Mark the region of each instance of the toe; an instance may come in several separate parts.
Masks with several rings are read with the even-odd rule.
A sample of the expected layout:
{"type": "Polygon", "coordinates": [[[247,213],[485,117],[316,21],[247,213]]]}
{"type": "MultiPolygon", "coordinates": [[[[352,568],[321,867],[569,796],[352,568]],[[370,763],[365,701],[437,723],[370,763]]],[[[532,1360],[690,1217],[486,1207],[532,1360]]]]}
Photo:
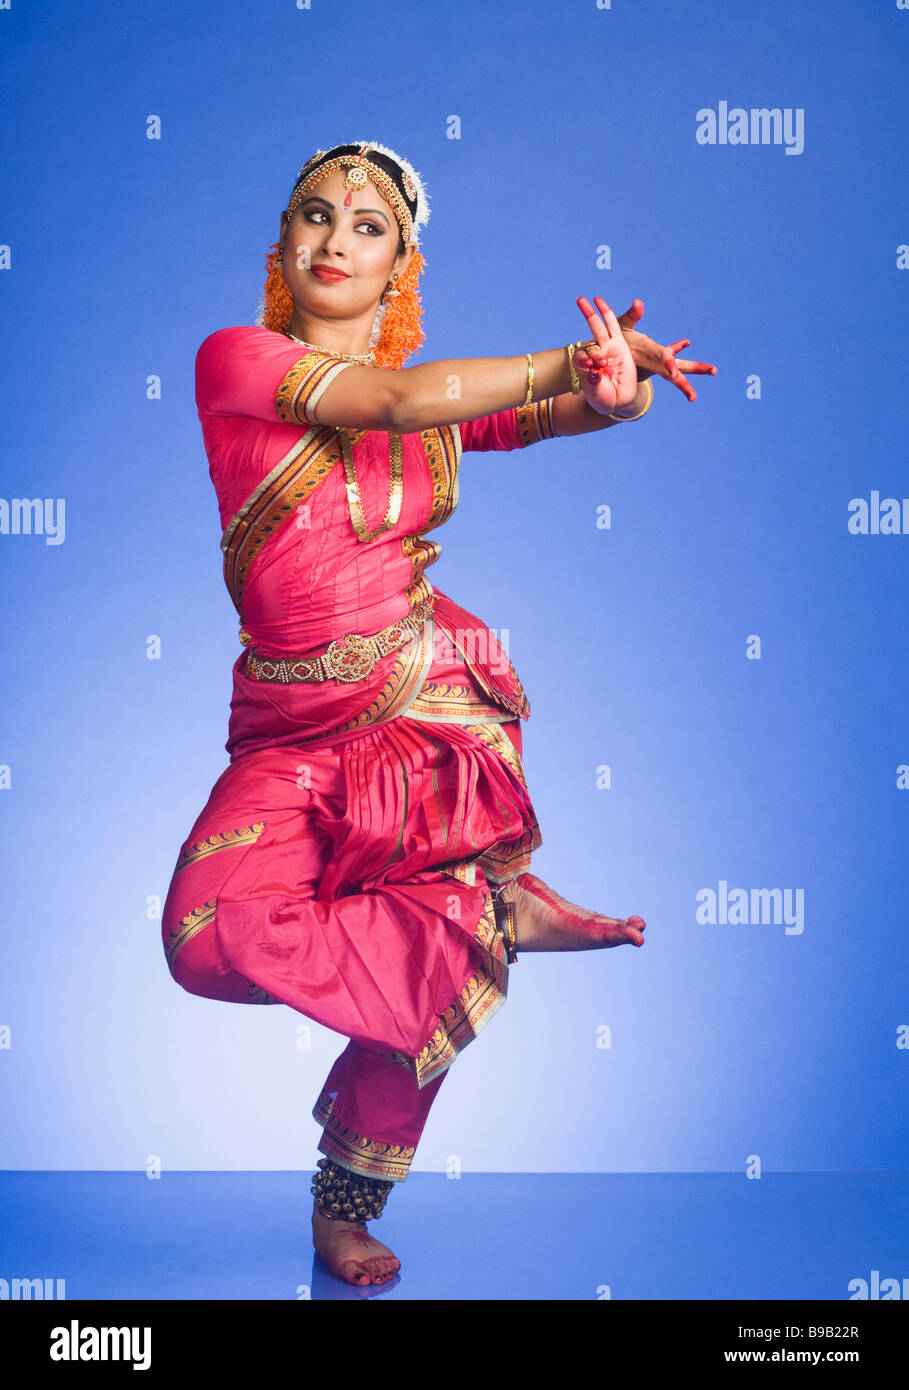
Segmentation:
{"type": "Polygon", "coordinates": [[[363,1262],[348,1260],[341,1263],[338,1272],[340,1277],[350,1283],[362,1285],[370,1282],[371,1277],[363,1262]]]}
{"type": "Polygon", "coordinates": [[[377,1257],[371,1260],[364,1261],[364,1265],[368,1269],[373,1282],[376,1283],[383,1283],[388,1281],[392,1276],[394,1271],[390,1268],[387,1258],[381,1257],[377,1257]]]}

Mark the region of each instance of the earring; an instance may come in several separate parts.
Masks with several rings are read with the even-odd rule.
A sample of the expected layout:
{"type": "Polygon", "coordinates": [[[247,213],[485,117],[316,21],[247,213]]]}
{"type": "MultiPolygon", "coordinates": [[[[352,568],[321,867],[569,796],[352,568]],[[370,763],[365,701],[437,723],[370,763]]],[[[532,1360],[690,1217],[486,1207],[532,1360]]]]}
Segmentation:
{"type": "Polygon", "coordinates": [[[400,273],[394,272],[389,283],[392,288],[386,287],[386,292],[383,298],[399,297],[401,292],[394,287],[400,277],[400,273]]]}

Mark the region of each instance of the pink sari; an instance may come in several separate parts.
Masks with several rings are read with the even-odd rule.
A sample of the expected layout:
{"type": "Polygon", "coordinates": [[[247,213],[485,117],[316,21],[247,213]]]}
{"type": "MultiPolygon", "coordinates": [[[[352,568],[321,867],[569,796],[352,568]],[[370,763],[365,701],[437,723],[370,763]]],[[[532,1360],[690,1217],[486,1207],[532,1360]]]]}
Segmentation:
{"type": "Polygon", "coordinates": [[[397,484],[390,475],[390,436],[380,431],[350,431],[353,490],[338,430],[312,423],[320,392],[343,366],[262,327],[222,329],[204,341],[197,357],[197,404],[221,514],[225,580],[241,620],[243,650],[234,665],[227,766],[181,848],[165,905],[162,940],[171,975],[188,992],[233,1003],[282,1003],[351,1039],[329,1073],[312,1113],[324,1129],[318,1149],[346,1167],[387,1180],[405,1178],[434,1097],[451,1063],[501,1006],[507,993],[507,958],[488,888],[525,870],[541,837],[521,766],[521,720],[530,716],[527,698],[506,652],[483,623],[432,586],[424,573],[441,551],[424,533],[441,525],[456,507],[461,451],[521,448],[552,435],[549,401],[402,437],[402,473],[397,484]],[[296,680],[333,641],[350,655],[346,634],[373,635],[388,628],[402,640],[356,679],[296,680]],[[396,497],[401,509],[394,524],[370,539],[396,497]]]}

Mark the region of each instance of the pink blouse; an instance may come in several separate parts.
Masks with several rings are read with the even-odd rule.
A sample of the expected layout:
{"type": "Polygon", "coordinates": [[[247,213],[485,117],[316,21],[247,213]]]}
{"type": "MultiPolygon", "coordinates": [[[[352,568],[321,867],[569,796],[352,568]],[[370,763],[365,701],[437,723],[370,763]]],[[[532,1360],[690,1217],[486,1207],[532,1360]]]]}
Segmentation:
{"type": "Polygon", "coordinates": [[[394,526],[367,540],[350,495],[358,491],[366,529],[375,530],[385,517],[396,489],[391,476],[389,433],[379,430],[339,430],[318,423],[318,397],[346,365],[261,326],[236,326],[219,330],[203,340],[196,358],[196,400],[211,477],[219,502],[226,580],[241,617],[241,639],[263,657],[282,657],[315,652],[346,633],[373,634],[412,612],[432,594],[444,628],[445,599],[454,615],[464,612],[433,587],[423,572],[440,556],[440,544],[425,535],[444,523],[458,504],[458,471],[462,451],[518,449],[552,436],[551,399],[501,411],[458,425],[439,426],[401,436],[400,512],[394,526]],[[277,483],[310,454],[314,461],[297,490],[275,491],[277,483]],[[350,481],[340,445],[341,433],[349,440],[353,469],[350,481]],[[262,512],[273,491],[277,501],[274,516],[262,512]],[[257,528],[246,525],[255,514],[257,528]]]}

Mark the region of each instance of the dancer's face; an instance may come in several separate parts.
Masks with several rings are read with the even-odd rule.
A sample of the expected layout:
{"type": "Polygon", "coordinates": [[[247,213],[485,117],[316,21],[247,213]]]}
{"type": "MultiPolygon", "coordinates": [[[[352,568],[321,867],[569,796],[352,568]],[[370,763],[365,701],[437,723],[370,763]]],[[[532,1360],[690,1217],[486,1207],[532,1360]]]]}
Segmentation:
{"type": "Polygon", "coordinates": [[[401,254],[399,225],[393,211],[377,187],[370,182],[350,194],[350,207],[343,206],[349,192],[344,188],[345,170],[333,170],[302,200],[289,220],[282,213],[280,238],[285,247],[283,259],[283,276],[298,306],[323,318],[350,318],[375,310],[395,270],[402,274],[416,249],[411,242],[401,254]],[[316,273],[321,266],[345,273],[343,277],[321,277],[316,273]]]}

